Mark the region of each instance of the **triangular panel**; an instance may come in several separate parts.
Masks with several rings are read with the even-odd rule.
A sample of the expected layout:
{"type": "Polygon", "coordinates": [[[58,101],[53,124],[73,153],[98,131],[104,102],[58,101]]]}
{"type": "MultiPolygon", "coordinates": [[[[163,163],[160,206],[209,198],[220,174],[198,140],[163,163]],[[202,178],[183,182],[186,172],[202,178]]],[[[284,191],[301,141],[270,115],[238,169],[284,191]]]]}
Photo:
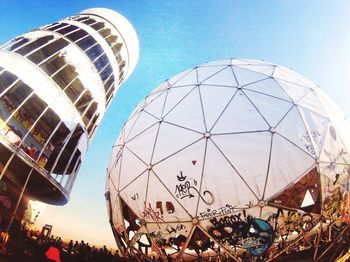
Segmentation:
{"type": "Polygon", "coordinates": [[[184,148],[190,145],[204,136],[199,133],[191,131],[187,129],[179,127],[164,122],[161,123],[157,140],[155,147],[154,154],[152,161],[153,164],[158,162],[184,148]]]}
{"type": "Polygon", "coordinates": [[[328,119],[320,115],[306,109],[300,107],[300,111],[303,116],[304,120],[305,118],[305,123],[311,135],[311,139],[313,143],[316,150],[317,157],[320,157],[320,155],[324,142],[326,134],[328,129],[329,121],[328,119]]]}
{"type": "Polygon", "coordinates": [[[145,131],[147,129],[156,124],[159,120],[155,117],[144,111],[141,111],[137,117],[136,121],[132,122],[127,122],[126,126],[129,131],[128,133],[125,133],[126,138],[126,142],[145,131]],[[133,125],[130,127],[129,129],[129,125],[133,125]]]}
{"type": "Polygon", "coordinates": [[[237,91],[238,90],[234,88],[220,87],[201,85],[200,88],[200,92],[203,105],[204,115],[206,123],[208,130],[211,130],[214,124],[219,118],[219,117],[227,106],[229,102],[237,91]],[[212,103],[216,100],[217,102],[212,103]]]}
{"type": "Polygon", "coordinates": [[[263,192],[266,178],[271,142],[271,132],[260,132],[256,133],[240,134],[230,135],[212,136],[212,139],[235,168],[245,181],[259,198],[262,199],[263,192]]]}
{"type": "Polygon", "coordinates": [[[226,67],[226,68],[222,70],[214,75],[213,75],[201,82],[203,84],[210,85],[223,86],[236,87],[237,85],[232,69],[232,67],[226,67]]]}
{"type": "Polygon", "coordinates": [[[268,199],[277,193],[286,188],[290,186],[290,184],[294,182],[311,169],[316,163],[315,159],[314,159],[306,153],[297,147],[278,135],[274,135],[273,139],[271,157],[269,170],[264,199],[268,199]]]}
{"type": "MultiPolygon", "coordinates": [[[[197,78],[197,69],[192,69],[190,72],[180,79],[173,84],[172,83],[172,87],[184,86],[189,85],[193,85],[198,83],[197,78]]],[[[169,79],[169,83],[171,80],[173,79],[169,79]]]]}
{"type": "Polygon", "coordinates": [[[137,156],[126,147],[125,147],[123,151],[122,159],[121,163],[121,167],[119,183],[119,190],[121,190],[122,189],[138,176],[146,170],[147,166],[147,165],[140,160],[137,156]]]}
{"type": "Polygon", "coordinates": [[[254,91],[268,95],[279,98],[289,101],[291,101],[290,97],[289,96],[273,78],[270,78],[260,81],[247,85],[246,85],[242,88],[254,91]]]}
{"type": "Polygon", "coordinates": [[[148,178],[148,171],[145,171],[142,175],[138,177],[131,183],[124,188],[120,193],[120,195],[126,203],[133,211],[138,217],[142,217],[143,212],[145,207],[144,202],[146,198],[146,193],[148,178]]]}
{"type": "Polygon", "coordinates": [[[223,69],[228,66],[207,66],[203,67],[201,66],[197,68],[198,80],[199,83],[209,78],[223,70],[223,69]]]}
{"type": "Polygon", "coordinates": [[[157,118],[160,119],[162,115],[163,110],[166,97],[166,92],[163,92],[163,93],[154,99],[145,106],[143,110],[147,112],[157,118]]]}
{"type": "Polygon", "coordinates": [[[237,65],[237,67],[240,67],[249,70],[254,71],[259,73],[264,74],[268,76],[271,76],[274,71],[275,66],[270,64],[257,65],[247,64],[243,64],[241,65],[237,65]]]}
{"type": "Polygon", "coordinates": [[[201,195],[203,197],[199,199],[198,214],[201,218],[207,218],[203,215],[208,209],[215,210],[229,209],[227,212],[232,212],[234,208],[242,207],[246,208],[250,205],[257,204],[257,198],[249,187],[250,185],[244,182],[244,181],[234,169],[223,155],[213,143],[209,139],[208,143],[202,182],[201,189],[201,195]],[[213,201],[208,202],[207,197],[212,196],[213,201]]]}
{"type": "Polygon", "coordinates": [[[191,221],[191,218],[187,211],[182,207],[174,197],[169,188],[173,188],[173,185],[166,185],[157,178],[156,174],[151,171],[149,178],[149,184],[153,187],[148,189],[147,196],[145,204],[146,206],[143,212],[143,216],[146,222],[155,223],[173,222],[186,221],[191,221]]]}
{"type": "Polygon", "coordinates": [[[153,170],[179,202],[180,202],[193,217],[195,216],[196,209],[199,196],[200,184],[201,180],[206,141],[203,139],[163,161],[153,166],[153,170]]]}
{"type": "Polygon", "coordinates": [[[298,181],[278,195],[272,198],[269,202],[276,205],[288,208],[296,209],[300,209],[304,210],[308,212],[319,213],[321,212],[321,187],[320,176],[318,173],[316,167],[310,171],[298,181]]]}
{"type": "Polygon", "coordinates": [[[326,117],[327,115],[321,103],[321,102],[316,95],[314,91],[311,91],[304,97],[296,103],[311,110],[318,113],[319,114],[326,117]]]}
{"type": "Polygon", "coordinates": [[[167,114],[170,110],[183,100],[192,90],[193,93],[195,86],[186,86],[184,87],[172,88],[168,90],[166,101],[164,109],[163,116],[167,114]]]}
{"type": "Polygon", "coordinates": [[[328,130],[325,138],[324,143],[320,157],[320,160],[323,161],[337,163],[350,163],[350,156],[339,135],[336,131],[336,130],[331,123],[328,127],[328,130]]]}
{"type": "Polygon", "coordinates": [[[241,86],[247,85],[252,83],[258,81],[268,78],[268,76],[261,74],[257,72],[234,66],[232,67],[236,77],[238,84],[241,86]]]}
{"type": "Polygon", "coordinates": [[[158,134],[159,125],[157,124],[146,130],[139,135],[128,141],[126,145],[128,148],[130,150],[139,158],[146,164],[149,164],[151,160],[153,150],[156,139],[157,134],[158,134]]]}
{"type": "Polygon", "coordinates": [[[195,69],[191,69],[193,68],[186,70],[172,77],[167,81],[171,87],[173,85],[183,78],[191,73],[195,72],[195,69]]]}
{"type": "Polygon", "coordinates": [[[270,96],[264,95],[258,93],[245,90],[245,93],[256,107],[257,107],[258,110],[269,124],[271,127],[275,127],[280,121],[283,117],[290,109],[293,105],[293,104],[280,99],[274,98],[270,96]]]}
{"type": "Polygon", "coordinates": [[[228,133],[241,132],[261,130],[268,130],[269,126],[268,125],[261,115],[247,98],[241,91],[238,91],[213,128],[210,132],[215,134],[222,133],[228,133]]]}
{"type": "Polygon", "coordinates": [[[205,133],[206,130],[203,117],[203,112],[199,92],[197,87],[190,93],[178,104],[166,115],[164,117],[164,121],[183,127],[200,132],[205,133]]]}
{"type": "Polygon", "coordinates": [[[310,92],[310,89],[303,86],[301,86],[297,84],[288,82],[283,80],[277,79],[275,77],[275,81],[281,86],[294,102],[298,101],[300,99],[310,92]]]}
{"type": "Polygon", "coordinates": [[[303,150],[311,155],[311,156],[316,157],[316,152],[314,148],[308,132],[305,127],[304,123],[296,107],[293,107],[289,112],[277,126],[276,129],[277,133],[289,140],[303,150]]]}

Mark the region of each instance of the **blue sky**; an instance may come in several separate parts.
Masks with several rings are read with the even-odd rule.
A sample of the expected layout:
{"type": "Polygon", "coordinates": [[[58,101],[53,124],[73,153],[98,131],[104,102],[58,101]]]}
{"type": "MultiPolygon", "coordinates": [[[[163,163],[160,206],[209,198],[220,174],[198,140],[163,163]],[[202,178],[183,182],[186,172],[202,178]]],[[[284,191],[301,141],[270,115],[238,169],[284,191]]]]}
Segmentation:
{"type": "Polygon", "coordinates": [[[105,177],[106,169],[110,158],[111,148],[123,124],[132,110],[144,96],[166,79],[186,69],[209,61],[234,57],[267,60],[293,69],[316,83],[336,102],[346,115],[350,117],[350,109],[348,102],[350,95],[350,1],[344,1],[227,1],[194,0],[184,1],[108,0],[104,1],[76,0],[47,1],[31,0],[1,0],[0,5],[0,44],[31,29],[77,13],[86,8],[97,7],[111,8],[125,16],[134,26],[140,41],[140,57],[139,62],[133,74],[121,88],[108,110],[90,146],[72,192],[70,202],[64,207],[47,208],[41,222],[55,225],[53,230],[65,236],[71,235],[75,240],[84,239],[91,243],[95,243],[113,245],[114,241],[109,227],[104,198],[105,177]]]}

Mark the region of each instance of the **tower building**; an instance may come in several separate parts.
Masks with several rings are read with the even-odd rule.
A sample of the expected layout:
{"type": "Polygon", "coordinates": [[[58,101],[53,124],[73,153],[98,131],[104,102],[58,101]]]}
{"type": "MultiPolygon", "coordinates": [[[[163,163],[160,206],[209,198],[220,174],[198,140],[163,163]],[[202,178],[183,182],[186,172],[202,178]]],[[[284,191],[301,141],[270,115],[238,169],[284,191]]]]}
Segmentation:
{"type": "MultiPolygon", "coordinates": [[[[67,202],[79,169],[90,142],[106,110],[121,84],[129,77],[136,65],[138,58],[138,40],[134,28],[123,16],[109,9],[95,8],[85,10],[78,14],[30,31],[4,44],[0,49],[0,195],[6,200],[0,200],[0,204],[6,207],[7,214],[13,214],[23,204],[20,200],[23,195],[48,203],[61,205],[67,202]]],[[[1,214],[3,221],[7,215],[1,214]]]]}

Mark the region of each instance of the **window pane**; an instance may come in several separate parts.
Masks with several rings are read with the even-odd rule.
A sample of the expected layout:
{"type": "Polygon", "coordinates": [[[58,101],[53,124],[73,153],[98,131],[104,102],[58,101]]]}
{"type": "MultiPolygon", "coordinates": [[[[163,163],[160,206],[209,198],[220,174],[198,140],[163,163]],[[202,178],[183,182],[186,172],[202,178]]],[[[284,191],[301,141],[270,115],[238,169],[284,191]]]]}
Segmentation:
{"type": "Polygon", "coordinates": [[[7,71],[4,71],[0,76],[0,92],[4,92],[3,91],[17,80],[17,77],[11,73],[7,71]]]}
{"type": "Polygon", "coordinates": [[[48,35],[48,36],[41,37],[37,39],[23,47],[15,51],[17,53],[23,55],[25,55],[31,51],[32,51],[45,44],[54,38],[52,35],[48,35]]]}
{"type": "Polygon", "coordinates": [[[102,47],[98,44],[94,46],[93,47],[86,51],[86,53],[92,61],[94,60],[103,53],[103,51],[102,47]]]}
{"type": "Polygon", "coordinates": [[[56,174],[60,174],[64,173],[64,171],[67,165],[72,152],[74,152],[75,149],[78,143],[81,136],[84,132],[84,131],[81,126],[77,126],[74,132],[69,141],[65,147],[55,168],[53,172],[56,174]]]}
{"type": "MultiPolygon", "coordinates": [[[[111,30],[107,28],[102,29],[104,30],[99,31],[100,35],[104,37],[105,38],[106,38],[111,34],[111,30]]],[[[106,40],[108,41],[107,38],[106,40]]]]}
{"type": "Polygon", "coordinates": [[[100,74],[101,78],[103,82],[108,78],[113,71],[111,65],[108,65],[100,74]]]}
{"type": "Polygon", "coordinates": [[[13,44],[12,44],[8,47],[5,49],[11,51],[23,45],[28,42],[29,42],[29,39],[21,37],[23,38],[17,42],[16,41],[15,39],[13,44]]]}
{"type": "Polygon", "coordinates": [[[80,94],[85,90],[82,84],[78,78],[76,79],[75,79],[73,83],[65,90],[65,92],[71,101],[74,103],[80,94]]]}
{"type": "Polygon", "coordinates": [[[9,90],[3,97],[4,98],[5,98],[16,107],[20,104],[31,94],[33,90],[28,86],[21,81],[19,81],[16,85],[9,90]]]}
{"type": "Polygon", "coordinates": [[[66,64],[64,60],[64,58],[60,57],[58,54],[56,55],[44,63],[45,64],[40,65],[40,68],[44,70],[49,76],[53,74],[62,67],[66,64]]]}
{"type": "Polygon", "coordinates": [[[38,64],[44,60],[48,57],[54,54],[68,45],[68,42],[66,40],[62,39],[58,39],[58,40],[51,43],[45,46],[37,51],[33,53],[26,58],[30,59],[33,62],[37,64],[38,64]]]}
{"type": "Polygon", "coordinates": [[[73,25],[70,25],[66,27],[56,31],[57,32],[64,35],[77,29],[79,28],[73,25]]]}
{"type": "Polygon", "coordinates": [[[98,58],[94,63],[94,64],[96,68],[99,72],[109,63],[109,60],[106,54],[104,54],[98,58]]]}
{"type": "Polygon", "coordinates": [[[91,94],[89,90],[86,90],[84,93],[77,102],[76,105],[77,110],[81,113],[81,114],[85,112],[86,109],[89,105],[92,100],[92,98],[91,94]]]}
{"type": "Polygon", "coordinates": [[[68,25],[67,23],[63,23],[50,27],[51,25],[47,27],[47,30],[53,31],[57,29],[61,28],[68,25]],[[49,27],[51,28],[48,28],[49,27]]]}
{"type": "Polygon", "coordinates": [[[78,76],[73,66],[72,66],[68,64],[66,66],[56,74],[53,78],[54,81],[63,89],[75,78],[78,76]]]}
{"type": "MultiPolygon", "coordinates": [[[[80,47],[84,50],[85,50],[96,43],[96,41],[93,37],[89,36],[77,42],[77,45],[80,47]]],[[[68,36],[67,36],[68,38],[70,37],[68,36]]]]}
{"type": "Polygon", "coordinates": [[[85,31],[80,29],[81,30],[79,30],[68,35],[65,36],[74,42],[78,40],[87,35],[89,34],[85,31]]]}
{"type": "Polygon", "coordinates": [[[90,106],[88,110],[84,116],[84,120],[83,118],[85,124],[87,125],[90,121],[97,109],[97,103],[95,102],[93,102],[90,106]],[[86,124],[85,122],[86,120],[86,124]]]}
{"type": "Polygon", "coordinates": [[[104,23],[103,22],[99,22],[90,26],[96,30],[96,31],[104,27],[104,23]]]}
{"type": "Polygon", "coordinates": [[[83,23],[89,25],[94,23],[97,21],[90,19],[83,21],[83,23]]]}

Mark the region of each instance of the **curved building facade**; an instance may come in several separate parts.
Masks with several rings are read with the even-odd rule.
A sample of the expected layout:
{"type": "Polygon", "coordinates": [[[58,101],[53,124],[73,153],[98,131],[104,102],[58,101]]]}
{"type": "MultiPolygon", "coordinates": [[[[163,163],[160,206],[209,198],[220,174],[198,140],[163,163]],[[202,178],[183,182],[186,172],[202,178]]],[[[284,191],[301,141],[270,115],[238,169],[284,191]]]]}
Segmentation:
{"type": "MultiPolygon", "coordinates": [[[[24,195],[51,204],[63,204],[67,201],[90,140],[94,134],[108,106],[122,83],[130,76],[138,60],[138,40],[132,25],[122,16],[111,10],[99,8],[85,10],[78,14],[28,32],[10,41],[0,48],[0,195],[4,195],[12,187],[11,194],[22,197],[24,195]]],[[[12,203],[10,209],[15,208],[15,203],[12,203]]]]}

